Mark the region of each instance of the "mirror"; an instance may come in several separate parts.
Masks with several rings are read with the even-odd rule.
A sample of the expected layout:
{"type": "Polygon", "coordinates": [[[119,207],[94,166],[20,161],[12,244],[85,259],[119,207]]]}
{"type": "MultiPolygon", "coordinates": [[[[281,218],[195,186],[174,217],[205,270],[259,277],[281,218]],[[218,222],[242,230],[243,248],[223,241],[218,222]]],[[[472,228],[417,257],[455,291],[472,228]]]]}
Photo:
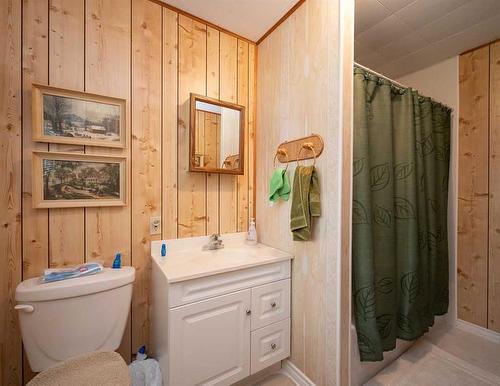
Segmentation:
{"type": "Polygon", "coordinates": [[[191,94],[190,137],[190,171],[233,174],[244,174],[243,166],[244,149],[245,107],[238,105],[199,95],[191,94]]]}

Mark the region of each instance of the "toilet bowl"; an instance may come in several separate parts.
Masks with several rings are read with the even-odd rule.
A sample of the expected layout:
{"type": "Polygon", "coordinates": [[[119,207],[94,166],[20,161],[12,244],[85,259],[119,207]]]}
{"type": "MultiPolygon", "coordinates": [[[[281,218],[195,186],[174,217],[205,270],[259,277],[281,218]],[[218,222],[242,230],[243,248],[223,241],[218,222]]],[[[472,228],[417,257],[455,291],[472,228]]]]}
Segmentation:
{"type": "Polygon", "coordinates": [[[36,373],[51,367],[69,358],[96,351],[114,351],[119,347],[125,328],[130,308],[135,270],[132,266],[119,269],[106,268],[100,273],[90,276],[50,283],[42,283],[40,278],[29,279],[19,284],[16,289],[16,297],[22,339],[31,369],[36,373]]]}

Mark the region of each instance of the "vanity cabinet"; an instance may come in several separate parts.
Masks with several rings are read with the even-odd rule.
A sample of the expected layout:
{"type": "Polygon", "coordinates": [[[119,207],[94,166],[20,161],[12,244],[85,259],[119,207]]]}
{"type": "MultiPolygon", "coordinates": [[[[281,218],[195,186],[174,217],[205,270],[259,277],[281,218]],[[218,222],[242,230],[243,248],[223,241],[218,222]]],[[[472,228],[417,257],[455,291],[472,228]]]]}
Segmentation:
{"type": "Polygon", "coordinates": [[[165,278],[160,265],[153,263],[152,286],[152,334],[153,356],[160,361],[165,386],[215,385],[230,385],[275,363],[289,356],[290,352],[290,259],[281,261],[192,279],[169,282],[165,278]]]}

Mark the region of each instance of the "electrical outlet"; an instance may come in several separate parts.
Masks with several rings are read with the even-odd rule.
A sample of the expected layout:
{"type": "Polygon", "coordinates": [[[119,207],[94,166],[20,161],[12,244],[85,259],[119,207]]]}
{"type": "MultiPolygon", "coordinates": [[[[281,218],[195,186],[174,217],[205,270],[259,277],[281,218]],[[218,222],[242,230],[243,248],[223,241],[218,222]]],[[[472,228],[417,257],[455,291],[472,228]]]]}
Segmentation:
{"type": "Polygon", "coordinates": [[[161,217],[150,217],[150,235],[154,235],[161,234],[161,217]]]}

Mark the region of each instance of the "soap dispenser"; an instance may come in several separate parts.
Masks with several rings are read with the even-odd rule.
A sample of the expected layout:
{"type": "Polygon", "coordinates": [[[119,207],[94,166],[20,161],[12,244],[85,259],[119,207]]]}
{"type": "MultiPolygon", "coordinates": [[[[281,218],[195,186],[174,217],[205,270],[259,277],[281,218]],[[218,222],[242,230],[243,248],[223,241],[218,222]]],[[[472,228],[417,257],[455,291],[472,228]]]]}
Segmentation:
{"type": "Polygon", "coordinates": [[[255,220],[254,218],[250,219],[249,228],[247,234],[247,240],[246,238],[247,244],[253,245],[256,245],[257,243],[257,234],[255,220]]]}

